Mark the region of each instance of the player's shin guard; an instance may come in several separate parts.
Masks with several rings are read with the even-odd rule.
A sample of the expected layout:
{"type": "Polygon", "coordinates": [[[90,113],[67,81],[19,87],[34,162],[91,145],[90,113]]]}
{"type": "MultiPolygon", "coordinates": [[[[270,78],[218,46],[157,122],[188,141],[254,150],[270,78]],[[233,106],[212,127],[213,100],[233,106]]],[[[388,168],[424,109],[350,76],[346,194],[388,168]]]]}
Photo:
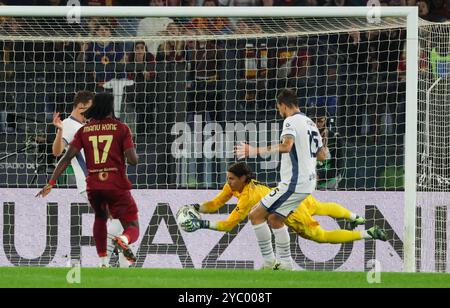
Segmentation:
{"type": "Polygon", "coordinates": [[[264,266],[269,265],[273,265],[275,261],[275,256],[273,251],[272,242],[272,235],[269,227],[266,221],[264,223],[257,225],[253,225],[253,227],[264,261],[264,266]]]}
{"type": "Polygon", "coordinates": [[[107,255],[107,219],[102,217],[97,217],[96,215],[95,219],[93,231],[93,234],[96,245],[97,252],[99,257],[106,257],[107,255]]]}
{"type": "Polygon", "coordinates": [[[283,226],[282,228],[276,229],[272,229],[273,232],[275,237],[276,250],[277,258],[286,269],[294,267],[293,266],[293,261],[291,256],[290,243],[290,237],[287,226],[283,226]]]}

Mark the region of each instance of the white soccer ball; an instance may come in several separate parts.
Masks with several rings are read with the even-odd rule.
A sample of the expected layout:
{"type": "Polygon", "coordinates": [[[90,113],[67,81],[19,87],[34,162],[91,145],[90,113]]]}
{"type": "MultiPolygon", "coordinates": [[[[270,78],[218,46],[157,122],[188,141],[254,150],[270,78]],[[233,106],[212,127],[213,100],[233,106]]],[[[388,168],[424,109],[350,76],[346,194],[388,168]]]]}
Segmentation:
{"type": "Polygon", "coordinates": [[[181,207],[178,211],[176,215],[176,219],[178,224],[181,229],[185,230],[185,224],[188,220],[193,219],[201,219],[201,215],[200,214],[193,206],[189,205],[186,205],[181,207]]]}

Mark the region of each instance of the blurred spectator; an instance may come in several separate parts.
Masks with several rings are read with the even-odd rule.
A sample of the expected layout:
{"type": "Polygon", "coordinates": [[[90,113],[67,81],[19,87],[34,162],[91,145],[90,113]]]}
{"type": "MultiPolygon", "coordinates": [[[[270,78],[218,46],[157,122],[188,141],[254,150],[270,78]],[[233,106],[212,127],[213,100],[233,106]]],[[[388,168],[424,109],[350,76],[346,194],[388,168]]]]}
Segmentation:
{"type": "Polygon", "coordinates": [[[76,43],[68,41],[61,42],[59,41],[53,41],[55,42],[50,42],[46,44],[45,57],[45,62],[52,62],[62,64],[62,63],[67,64],[75,62],[77,59],[77,55],[79,55],[81,51],[80,45],[76,43]]]}
{"type": "MultiPolygon", "coordinates": [[[[169,40],[162,43],[158,48],[157,57],[157,61],[180,61],[183,59],[184,47],[184,42],[179,39],[174,40],[169,40]]],[[[167,30],[160,32],[160,35],[177,38],[180,34],[180,28],[173,22],[167,25],[167,30]]]]}
{"type": "MultiPolygon", "coordinates": [[[[141,20],[138,27],[137,35],[140,37],[153,37],[153,39],[145,40],[147,48],[150,53],[155,54],[158,52],[158,48],[163,41],[154,39],[163,31],[165,31],[168,25],[173,22],[173,19],[166,17],[149,17],[141,20]]],[[[167,1],[162,0],[153,0],[149,1],[149,6],[165,6],[167,1]]]]}
{"type": "Polygon", "coordinates": [[[431,3],[431,7],[430,5],[431,11],[432,19],[436,21],[442,22],[447,20],[450,19],[450,13],[449,11],[448,2],[444,0],[432,0],[431,3]]]}
{"type": "MultiPolygon", "coordinates": [[[[237,91],[237,94],[232,96],[240,103],[238,107],[244,109],[248,108],[247,103],[258,103],[257,109],[262,109],[267,108],[267,92],[271,90],[275,89],[274,80],[274,76],[276,64],[276,45],[273,40],[265,38],[255,39],[249,38],[247,39],[239,39],[235,41],[227,41],[227,47],[228,53],[226,61],[232,63],[236,60],[236,64],[228,68],[229,71],[236,70],[232,78],[236,80],[236,85],[234,89],[229,89],[229,91],[237,91]]],[[[236,25],[236,34],[261,33],[261,28],[256,24],[244,19],[240,19],[236,25]]]]}
{"type": "Polygon", "coordinates": [[[150,0],[148,4],[150,6],[167,6],[167,1],[165,0],[150,0]]]}
{"type": "Polygon", "coordinates": [[[171,121],[176,109],[177,103],[181,101],[185,102],[185,79],[185,62],[183,61],[185,56],[185,44],[180,37],[182,29],[175,23],[170,23],[165,31],[158,34],[166,40],[160,43],[156,56],[157,86],[156,84],[157,92],[158,112],[160,119],[156,130],[160,132],[166,131],[167,127],[161,125],[161,121],[171,121]]]}
{"type": "Polygon", "coordinates": [[[99,17],[90,17],[87,22],[88,31],[88,35],[93,36],[95,36],[97,29],[101,20],[99,17]]]}
{"type": "Polygon", "coordinates": [[[62,6],[66,5],[67,0],[47,0],[47,3],[45,3],[45,0],[43,4],[45,5],[56,6],[62,6]]]}
{"type": "Polygon", "coordinates": [[[429,60],[431,65],[431,70],[435,79],[437,79],[440,77],[444,78],[450,75],[450,50],[448,41],[448,37],[445,39],[443,38],[441,43],[433,46],[429,56],[429,60]]]}
{"type": "Polygon", "coordinates": [[[290,37],[288,38],[282,38],[278,39],[277,47],[277,70],[276,74],[278,82],[277,88],[290,88],[297,87],[297,82],[301,79],[306,80],[311,61],[311,56],[309,53],[308,47],[303,43],[299,37],[290,37]]]}
{"type": "Polygon", "coordinates": [[[390,0],[388,4],[390,6],[405,6],[407,5],[407,1],[405,0],[390,0]]]}
{"type": "Polygon", "coordinates": [[[126,99],[128,109],[131,109],[126,113],[135,112],[138,114],[135,123],[144,124],[136,128],[138,133],[146,132],[148,124],[152,123],[155,110],[156,82],[156,59],[154,55],[148,51],[144,41],[139,41],[134,44],[133,51],[127,56],[127,60],[130,65],[134,65],[133,73],[128,74],[128,79],[135,81],[133,90],[128,92],[126,99]],[[137,106],[133,106],[134,103],[137,106]]]}
{"type": "Polygon", "coordinates": [[[128,78],[139,82],[154,81],[156,74],[155,68],[156,60],[155,56],[149,52],[144,41],[139,41],[134,44],[133,50],[127,57],[127,63],[138,65],[141,64],[138,68],[137,65],[133,73],[129,74],[128,78]]]}
{"type": "Polygon", "coordinates": [[[220,6],[273,6],[274,0],[218,0],[220,6]]]}
{"type": "MultiPolygon", "coordinates": [[[[201,17],[197,17],[191,19],[187,25],[192,26],[202,31],[206,34],[232,34],[232,27],[229,18],[223,17],[205,18],[201,17]]],[[[212,1],[208,0],[204,5],[212,6],[216,6],[216,1],[212,1]]]]}
{"type": "MultiPolygon", "coordinates": [[[[3,56],[3,60],[8,63],[15,62],[13,63],[22,62],[43,61],[44,54],[43,52],[44,44],[41,42],[35,42],[20,40],[16,40],[12,41],[4,41],[4,45],[3,48],[4,52],[3,56]]],[[[14,17],[3,18],[3,23],[0,32],[6,35],[17,36],[23,35],[27,30],[22,19],[14,17]]]]}
{"type": "Polygon", "coordinates": [[[345,148],[343,141],[339,134],[339,133],[333,131],[329,125],[327,109],[325,106],[317,107],[319,106],[313,106],[308,109],[308,115],[315,123],[322,137],[323,145],[329,149],[329,155],[325,161],[318,162],[317,167],[317,190],[334,190],[338,188],[338,184],[342,179],[342,172],[344,165],[344,157],[343,152],[345,148]]]}
{"type": "MultiPolygon", "coordinates": [[[[195,71],[193,66],[194,62],[195,51],[197,43],[195,39],[188,40],[187,39],[185,43],[184,50],[184,58],[186,62],[186,88],[189,92],[193,88],[195,79],[195,71]]],[[[194,38],[198,35],[199,31],[193,24],[187,24],[183,30],[183,35],[189,38],[194,38]]]]}
{"type": "Polygon", "coordinates": [[[121,79],[125,77],[124,73],[117,72],[116,66],[114,64],[125,62],[125,45],[120,42],[109,41],[112,37],[112,26],[107,19],[103,19],[97,26],[96,31],[96,36],[105,40],[88,44],[85,51],[84,58],[86,62],[93,62],[96,66],[94,74],[95,74],[95,80],[98,86],[103,86],[103,83],[115,78],[121,79]],[[114,67],[108,67],[109,63],[114,67]]]}
{"type": "Polygon", "coordinates": [[[372,65],[372,72],[395,72],[397,69],[401,55],[401,52],[405,43],[405,37],[406,33],[401,30],[392,29],[394,30],[371,32],[374,36],[372,42],[370,46],[369,61],[372,65]]]}
{"type": "Polygon", "coordinates": [[[345,0],[334,0],[333,2],[334,6],[346,6],[346,2],[348,1],[345,0]]]}
{"type": "Polygon", "coordinates": [[[115,0],[82,0],[81,3],[86,6],[113,6],[117,5],[117,1],[115,0]]]}
{"type": "Polygon", "coordinates": [[[127,113],[130,110],[127,107],[123,108],[123,96],[126,92],[125,88],[134,85],[134,80],[129,80],[125,78],[119,79],[114,78],[102,84],[105,89],[111,90],[114,97],[114,111],[117,118],[121,119],[127,123],[135,134],[135,128],[136,122],[134,121],[135,115],[135,110],[130,111],[133,113],[129,116],[131,117],[126,117],[127,113]]]}
{"type": "MultiPolygon", "coordinates": [[[[4,16],[0,16],[0,29],[3,29],[5,24],[6,24],[8,18],[4,16]]],[[[0,1],[0,6],[3,6],[7,4],[2,1],[0,1]]]]}
{"type": "Polygon", "coordinates": [[[303,0],[274,0],[273,5],[274,6],[304,6],[302,5],[306,2],[303,0]]]}
{"type": "Polygon", "coordinates": [[[429,1],[421,0],[417,2],[417,4],[419,8],[419,17],[428,21],[435,22],[442,22],[446,20],[446,16],[442,16],[437,14],[432,14],[430,9],[430,5],[429,1]]]}
{"type": "Polygon", "coordinates": [[[406,81],[406,48],[404,48],[401,54],[401,56],[399,62],[397,71],[398,75],[398,80],[401,81],[406,81]]]}
{"type": "Polygon", "coordinates": [[[404,34],[401,30],[395,30],[383,31],[377,30],[360,32],[358,31],[352,32],[347,35],[340,35],[338,44],[339,48],[339,58],[348,65],[349,73],[357,73],[388,72],[395,72],[398,67],[398,62],[400,58],[400,52],[404,42],[404,34]]]}
{"type": "MultiPolygon", "coordinates": [[[[221,81],[224,72],[225,56],[224,50],[220,47],[222,42],[215,40],[197,40],[195,43],[195,48],[191,51],[189,59],[186,64],[191,70],[186,73],[190,74],[193,81],[190,88],[188,88],[188,111],[203,115],[205,121],[209,115],[209,120],[218,122],[223,115],[223,96],[222,89],[223,85],[221,81]]],[[[202,34],[201,30],[197,29],[197,33],[202,34]]]]}

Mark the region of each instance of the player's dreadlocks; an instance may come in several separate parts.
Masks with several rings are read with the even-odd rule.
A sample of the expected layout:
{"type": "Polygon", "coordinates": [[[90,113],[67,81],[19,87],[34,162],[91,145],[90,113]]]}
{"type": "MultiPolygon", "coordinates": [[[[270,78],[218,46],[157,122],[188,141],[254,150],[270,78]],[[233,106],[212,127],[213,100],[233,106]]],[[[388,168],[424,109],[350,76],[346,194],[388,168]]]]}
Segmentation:
{"type": "Polygon", "coordinates": [[[249,166],[245,163],[244,162],[240,162],[234,164],[229,167],[228,172],[232,173],[239,178],[243,176],[246,176],[247,178],[246,182],[249,183],[250,181],[255,179],[255,177],[252,171],[249,166]]]}
{"type": "Polygon", "coordinates": [[[92,106],[84,112],[84,116],[88,119],[102,120],[112,115],[113,118],[116,118],[114,112],[114,95],[107,93],[100,93],[95,95],[92,106]]]}

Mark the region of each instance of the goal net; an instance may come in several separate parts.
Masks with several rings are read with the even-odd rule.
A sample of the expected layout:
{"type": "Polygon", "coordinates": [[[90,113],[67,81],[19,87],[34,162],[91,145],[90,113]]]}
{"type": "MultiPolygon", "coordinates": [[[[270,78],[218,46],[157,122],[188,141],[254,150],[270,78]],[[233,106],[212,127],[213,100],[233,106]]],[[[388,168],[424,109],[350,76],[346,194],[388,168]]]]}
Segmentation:
{"type": "Polygon", "coordinates": [[[420,27],[420,59],[418,101],[418,186],[418,219],[417,248],[416,253],[417,267],[424,271],[449,272],[449,255],[448,251],[449,233],[449,210],[448,206],[450,182],[449,175],[449,111],[447,100],[450,89],[449,79],[450,57],[449,41],[450,24],[425,24],[420,27]]]}
{"type": "MultiPolygon", "coordinates": [[[[87,257],[93,242],[90,231],[90,209],[79,199],[67,201],[67,196],[56,196],[44,207],[21,206],[20,194],[44,185],[56,162],[50,150],[56,130],[52,123],[52,112],[61,112],[63,119],[69,116],[76,91],[109,92],[115,96],[115,113],[133,132],[140,160],[138,167],[127,169],[142,213],[142,236],[137,246],[138,266],[182,267],[255,268],[261,260],[251,231],[246,220],[228,235],[200,231],[189,235],[179,230],[172,216],[180,205],[208,201],[225,185],[227,167],[236,160],[233,153],[234,146],[243,141],[262,146],[278,143],[282,120],[276,109],[276,96],[281,89],[290,88],[296,90],[301,110],[316,121],[331,151],[329,159],[318,166],[318,199],[337,202],[367,218],[366,229],[376,224],[386,229],[390,240],[381,244],[370,241],[341,245],[320,245],[303,240],[292,234],[292,252],[299,267],[314,270],[369,270],[373,260],[380,261],[384,271],[403,271],[404,248],[405,146],[407,93],[418,89],[406,86],[407,17],[378,17],[375,21],[367,17],[200,17],[117,17],[104,17],[99,15],[72,20],[62,17],[2,17],[0,35],[0,185],[11,198],[2,200],[4,258],[14,265],[41,265],[62,264],[63,260],[82,260],[83,265],[97,265],[87,257]],[[26,245],[35,234],[24,217],[28,211],[32,212],[43,236],[34,244],[26,245]],[[70,224],[70,228],[57,231],[65,218],[70,224]],[[168,255],[173,255],[175,261],[156,261],[168,255]],[[58,199],[68,207],[57,209],[58,199]],[[20,244],[28,257],[20,257],[20,244]],[[255,248],[246,255],[246,246],[255,248]]],[[[448,25],[427,25],[420,28],[419,145],[419,182],[417,226],[417,270],[446,271],[448,212],[446,208],[447,172],[446,108],[447,70],[448,25]]],[[[247,160],[260,181],[274,188],[279,178],[279,156],[261,156],[247,160]]],[[[58,183],[58,188],[77,188],[70,167],[58,183]]],[[[327,218],[318,218],[325,229],[346,228],[345,222],[327,218]]],[[[231,199],[230,204],[209,219],[223,219],[234,207],[231,199]]]]}

